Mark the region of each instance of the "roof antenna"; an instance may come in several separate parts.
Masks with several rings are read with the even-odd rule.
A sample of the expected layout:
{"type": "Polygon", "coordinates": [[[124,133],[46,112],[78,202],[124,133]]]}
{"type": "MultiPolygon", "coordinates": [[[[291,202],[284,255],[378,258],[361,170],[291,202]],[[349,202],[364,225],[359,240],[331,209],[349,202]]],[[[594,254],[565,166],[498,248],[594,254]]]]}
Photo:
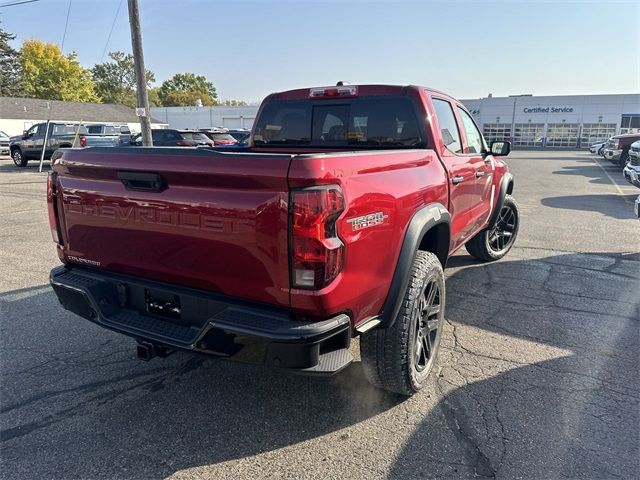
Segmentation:
{"type": "Polygon", "coordinates": [[[350,85],[350,82],[342,81],[338,81],[336,85],[337,86],[341,86],[350,85]]]}

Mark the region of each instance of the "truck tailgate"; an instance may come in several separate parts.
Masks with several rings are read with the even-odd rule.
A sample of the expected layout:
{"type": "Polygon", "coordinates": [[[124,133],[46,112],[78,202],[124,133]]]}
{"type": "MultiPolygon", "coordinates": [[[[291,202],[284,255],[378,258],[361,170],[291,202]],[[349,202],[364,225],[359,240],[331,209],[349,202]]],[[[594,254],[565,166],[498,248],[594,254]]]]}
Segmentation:
{"type": "Polygon", "coordinates": [[[58,209],[63,237],[61,251],[66,262],[212,291],[276,305],[289,306],[288,239],[288,195],[287,176],[291,155],[280,154],[225,153],[181,148],[139,148],[135,149],[92,148],[81,150],[66,150],[52,167],[57,173],[58,209]],[[160,186],[148,179],[160,179],[160,186]]]}

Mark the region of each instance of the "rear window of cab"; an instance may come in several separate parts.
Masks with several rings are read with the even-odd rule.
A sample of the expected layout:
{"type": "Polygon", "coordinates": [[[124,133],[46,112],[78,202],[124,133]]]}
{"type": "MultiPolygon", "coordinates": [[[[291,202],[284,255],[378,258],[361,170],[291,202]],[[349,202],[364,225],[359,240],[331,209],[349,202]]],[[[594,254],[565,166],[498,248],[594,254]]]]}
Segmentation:
{"type": "Polygon", "coordinates": [[[274,100],[265,105],[254,131],[254,146],[279,146],[344,147],[418,148],[425,145],[423,130],[420,125],[415,105],[410,98],[403,96],[372,96],[335,100],[274,100]]]}

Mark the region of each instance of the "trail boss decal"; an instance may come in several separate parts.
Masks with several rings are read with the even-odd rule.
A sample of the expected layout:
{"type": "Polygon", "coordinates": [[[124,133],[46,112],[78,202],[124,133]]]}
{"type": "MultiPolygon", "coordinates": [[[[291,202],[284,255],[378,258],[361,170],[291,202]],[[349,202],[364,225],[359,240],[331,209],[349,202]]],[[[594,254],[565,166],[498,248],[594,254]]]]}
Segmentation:
{"type": "Polygon", "coordinates": [[[356,231],[375,226],[383,224],[388,217],[389,216],[381,212],[377,212],[372,214],[362,216],[349,219],[346,220],[346,222],[351,224],[353,230],[356,231]]]}

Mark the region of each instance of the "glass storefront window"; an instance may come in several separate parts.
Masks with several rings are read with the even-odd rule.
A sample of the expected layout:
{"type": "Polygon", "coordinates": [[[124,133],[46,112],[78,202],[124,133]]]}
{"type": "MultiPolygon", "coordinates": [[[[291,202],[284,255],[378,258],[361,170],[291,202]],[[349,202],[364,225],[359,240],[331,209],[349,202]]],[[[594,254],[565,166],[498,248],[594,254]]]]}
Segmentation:
{"type": "Polygon", "coordinates": [[[483,126],[483,135],[486,141],[489,146],[492,141],[503,140],[510,140],[511,128],[511,124],[485,123],[483,126]]]}
{"type": "Polygon", "coordinates": [[[591,144],[607,140],[607,139],[616,134],[616,124],[610,123],[584,123],[582,127],[580,139],[580,146],[583,148],[588,148],[591,144]]]}
{"type": "Polygon", "coordinates": [[[546,146],[551,147],[562,147],[573,148],[577,147],[579,124],[557,123],[551,123],[547,125],[546,146]]]}
{"type": "Polygon", "coordinates": [[[514,126],[514,132],[513,145],[517,147],[543,147],[544,128],[544,124],[540,123],[516,123],[514,126]]]}

